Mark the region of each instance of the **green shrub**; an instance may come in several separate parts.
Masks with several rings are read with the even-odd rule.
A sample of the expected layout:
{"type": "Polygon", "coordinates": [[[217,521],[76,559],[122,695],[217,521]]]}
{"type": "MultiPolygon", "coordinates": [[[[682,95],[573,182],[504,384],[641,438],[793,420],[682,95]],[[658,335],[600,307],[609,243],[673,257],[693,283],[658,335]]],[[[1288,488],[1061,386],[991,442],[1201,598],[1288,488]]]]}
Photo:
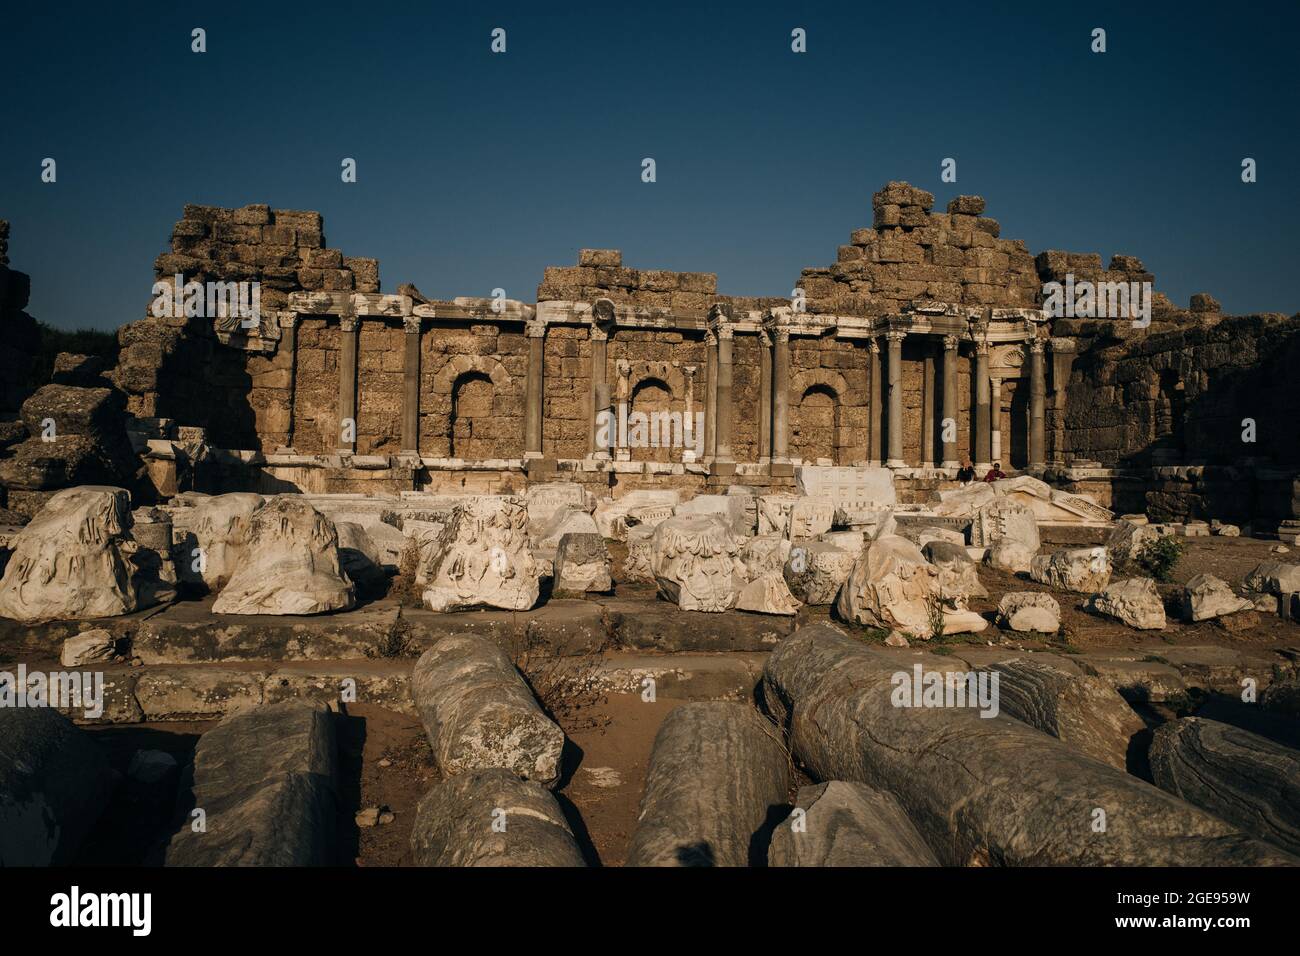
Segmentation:
{"type": "Polygon", "coordinates": [[[1173,569],[1184,553],[1185,547],[1180,540],[1172,536],[1162,536],[1144,545],[1138,554],[1135,563],[1158,582],[1166,583],[1172,580],[1173,569]]]}

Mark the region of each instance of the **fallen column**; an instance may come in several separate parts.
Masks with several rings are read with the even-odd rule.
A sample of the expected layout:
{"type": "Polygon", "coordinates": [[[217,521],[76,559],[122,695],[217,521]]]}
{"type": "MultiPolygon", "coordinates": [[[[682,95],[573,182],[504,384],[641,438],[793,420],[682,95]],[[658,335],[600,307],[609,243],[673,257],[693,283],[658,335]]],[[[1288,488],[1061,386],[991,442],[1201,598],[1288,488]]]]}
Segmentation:
{"type": "Polygon", "coordinates": [[[554,796],[542,785],[521,779],[504,768],[484,768],[465,773],[436,784],[419,803],[413,824],[411,844],[416,865],[429,867],[508,866],[539,867],[577,867],[586,866],[572,832],[554,796]]]}
{"type": "Polygon", "coordinates": [[[193,802],[166,851],[166,866],[320,866],[334,863],[338,817],[335,729],[331,712],[324,706],[294,701],[259,708],[227,718],[201,738],[186,774],[192,782],[193,802]]]}
{"type": "Polygon", "coordinates": [[[792,753],[816,779],[853,780],[893,793],[942,863],[953,865],[1296,865],[1300,860],[1250,838],[1229,825],[1133,777],[1121,773],[1012,718],[973,706],[905,706],[903,679],[912,677],[901,662],[823,625],[803,628],[777,645],[764,670],[764,696],[779,725],[788,728],[792,753]]]}
{"type": "Polygon", "coordinates": [[[789,759],[780,740],[780,732],[746,703],[700,702],[680,706],[666,717],[655,739],[635,830],[626,861],[626,866],[732,866],[763,865],[767,857],[766,832],[775,811],[788,805],[789,759]]]}
{"type": "Polygon", "coordinates": [[[108,804],[113,789],[112,776],[106,756],[87,733],[58,711],[45,707],[0,708],[0,867],[66,865],[71,861],[108,804]]]}
{"type": "Polygon", "coordinates": [[[938,862],[894,797],[861,784],[833,781],[799,789],[793,814],[777,828],[772,837],[768,860],[770,867],[938,866],[938,862]]]}
{"type": "Polygon", "coordinates": [[[439,768],[446,777],[495,766],[507,769],[518,776],[549,787],[558,780],[565,737],[563,731],[542,711],[531,691],[505,654],[492,642],[472,635],[451,635],[440,640],[417,660],[412,680],[412,695],[439,768]]]}
{"type": "Polygon", "coordinates": [[[1146,724],[1110,684],[1099,678],[1068,672],[1038,660],[1022,658],[994,664],[991,669],[1000,674],[1000,711],[1057,738],[1082,752],[1122,771],[1126,769],[1130,740],[1146,728],[1146,724]]]}
{"type": "Polygon", "coordinates": [[[1201,718],[1189,717],[1168,722],[1155,731],[1149,755],[1153,778],[1159,787],[1267,841],[1300,855],[1300,753],[1235,726],[1201,718]]]}

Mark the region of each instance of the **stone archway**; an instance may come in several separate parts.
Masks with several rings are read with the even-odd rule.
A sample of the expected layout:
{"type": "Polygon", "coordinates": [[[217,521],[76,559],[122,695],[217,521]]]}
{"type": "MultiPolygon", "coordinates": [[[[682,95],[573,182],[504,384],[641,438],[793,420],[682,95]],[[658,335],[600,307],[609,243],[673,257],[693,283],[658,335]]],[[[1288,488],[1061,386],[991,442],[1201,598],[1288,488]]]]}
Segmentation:
{"type": "Polygon", "coordinates": [[[511,457],[521,442],[523,405],[513,379],[497,359],[487,356],[459,355],[448,360],[432,380],[432,403],[435,410],[431,429],[435,455],[471,460],[511,457]]]}
{"type": "Polygon", "coordinates": [[[790,456],[813,464],[819,459],[829,459],[836,465],[847,464],[853,458],[846,446],[846,412],[843,397],[849,393],[843,376],[822,368],[796,373],[790,384],[792,400],[790,411],[790,456]]]}
{"type": "MultiPolygon", "coordinates": [[[[673,393],[667,382],[657,377],[645,376],[632,387],[628,405],[629,435],[635,437],[636,420],[632,416],[639,413],[648,416],[649,424],[645,429],[647,440],[629,444],[630,460],[668,462],[680,458],[680,448],[674,456],[674,441],[680,442],[680,427],[673,429],[673,393]]],[[[680,409],[676,409],[679,414],[676,421],[680,421],[680,409]]]]}

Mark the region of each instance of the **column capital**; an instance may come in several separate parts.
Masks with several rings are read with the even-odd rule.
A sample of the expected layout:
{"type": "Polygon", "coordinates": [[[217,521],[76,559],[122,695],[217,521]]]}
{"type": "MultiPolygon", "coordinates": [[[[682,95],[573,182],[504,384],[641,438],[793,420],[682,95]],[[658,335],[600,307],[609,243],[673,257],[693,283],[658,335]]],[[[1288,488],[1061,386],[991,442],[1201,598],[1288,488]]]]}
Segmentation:
{"type": "Polygon", "coordinates": [[[868,339],[868,347],[871,353],[875,355],[880,355],[880,347],[879,342],[875,337],[868,339]]]}
{"type": "Polygon", "coordinates": [[[899,330],[891,329],[885,333],[885,337],[892,346],[894,342],[901,344],[907,336],[907,332],[903,330],[899,330]]]}
{"type": "Polygon", "coordinates": [[[592,341],[607,341],[609,337],[609,331],[597,325],[593,325],[589,327],[589,336],[592,341]]]}
{"type": "Polygon", "coordinates": [[[722,340],[731,341],[734,336],[734,328],[728,323],[719,323],[716,331],[717,339],[722,340]]]}
{"type": "Polygon", "coordinates": [[[279,326],[283,329],[291,329],[296,327],[298,320],[300,314],[295,311],[281,311],[277,313],[277,319],[279,326]]]}
{"type": "Polygon", "coordinates": [[[772,337],[766,329],[760,329],[758,336],[759,342],[762,347],[769,347],[772,345],[773,341],[772,337]]]}
{"type": "Polygon", "coordinates": [[[403,321],[404,331],[409,334],[420,334],[422,321],[419,316],[412,315],[403,315],[403,321]]]}
{"type": "Polygon", "coordinates": [[[543,320],[534,320],[525,322],[525,333],[528,338],[544,338],[546,333],[547,323],[543,320]]]}
{"type": "Polygon", "coordinates": [[[697,371],[697,366],[693,365],[687,365],[682,367],[683,375],[688,379],[693,379],[697,371]]]}
{"type": "Polygon", "coordinates": [[[357,330],[359,323],[359,318],[354,314],[342,314],[339,318],[339,323],[341,331],[352,333],[357,330]]]}
{"type": "Polygon", "coordinates": [[[1036,337],[1028,343],[1031,354],[1039,355],[1043,354],[1045,350],[1045,343],[1043,339],[1036,337]]]}
{"type": "Polygon", "coordinates": [[[703,337],[706,345],[708,346],[712,346],[716,345],[718,338],[713,329],[706,329],[703,337]]]}
{"type": "Polygon", "coordinates": [[[986,339],[976,339],[975,346],[977,354],[983,356],[988,356],[990,349],[990,345],[986,339]]]}
{"type": "Polygon", "coordinates": [[[957,349],[959,345],[959,337],[956,335],[944,335],[942,339],[944,349],[947,351],[953,351],[957,349]]]}

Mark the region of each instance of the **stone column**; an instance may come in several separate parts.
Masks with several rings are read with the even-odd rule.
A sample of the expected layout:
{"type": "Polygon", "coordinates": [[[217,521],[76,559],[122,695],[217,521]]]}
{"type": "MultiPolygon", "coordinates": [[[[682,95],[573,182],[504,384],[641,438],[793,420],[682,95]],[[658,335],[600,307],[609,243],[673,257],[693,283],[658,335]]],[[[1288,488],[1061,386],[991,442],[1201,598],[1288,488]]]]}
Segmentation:
{"type": "Polygon", "coordinates": [[[766,331],[759,332],[760,357],[760,384],[758,460],[760,464],[769,464],[771,460],[772,414],[772,338],[766,331]]]}
{"type": "Polygon", "coordinates": [[[868,460],[870,465],[879,467],[883,464],[883,407],[885,393],[882,380],[882,366],[880,356],[880,348],[878,340],[873,338],[868,341],[869,353],[870,395],[869,409],[870,423],[868,460]]]}
{"type": "Polygon", "coordinates": [[[683,424],[683,433],[685,446],[682,452],[682,462],[687,463],[697,461],[696,442],[702,443],[703,436],[696,428],[694,404],[694,380],[698,367],[693,365],[683,366],[685,397],[685,408],[683,424]]]}
{"type": "Polygon", "coordinates": [[[992,452],[991,435],[989,362],[989,344],[981,338],[976,344],[976,360],[972,383],[974,395],[973,408],[975,420],[975,452],[972,456],[979,477],[990,469],[992,452]]]}
{"type": "Polygon", "coordinates": [[[620,359],[616,364],[617,384],[614,403],[611,409],[615,422],[611,427],[611,434],[615,441],[614,459],[621,461],[627,461],[631,459],[630,449],[627,442],[627,435],[620,431],[626,415],[630,398],[630,362],[620,359]]]}
{"type": "Polygon", "coordinates": [[[296,330],[298,313],[290,311],[282,311],[277,316],[282,332],[279,348],[284,350],[287,357],[288,372],[289,372],[285,450],[292,453],[294,437],[294,415],[296,403],[296,330]]]}
{"type": "Polygon", "coordinates": [[[788,448],[789,436],[790,338],[789,330],[778,328],[775,332],[773,358],[773,416],[772,463],[788,465],[790,461],[788,448]]]}
{"type": "Polygon", "coordinates": [[[717,370],[718,385],[716,392],[716,413],[717,421],[715,447],[715,461],[720,464],[729,464],[734,462],[731,445],[732,401],[732,391],[733,373],[732,364],[733,342],[733,331],[729,325],[720,325],[717,331],[718,345],[717,370]]]}
{"type": "Polygon", "coordinates": [[[404,332],[403,401],[400,451],[405,455],[418,455],[418,434],[420,387],[420,342],[421,320],[418,316],[408,315],[403,317],[404,332]]]}
{"type": "Polygon", "coordinates": [[[934,466],[934,434],[935,388],[933,341],[928,338],[923,339],[926,350],[923,365],[923,392],[921,468],[931,470],[934,466]]]}
{"type": "Polygon", "coordinates": [[[943,438],[943,455],[942,468],[959,468],[957,437],[958,403],[957,381],[958,375],[958,337],[954,335],[946,335],[943,340],[944,350],[942,372],[943,377],[941,438],[943,438]]]}
{"type": "Polygon", "coordinates": [[[704,461],[711,462],[715,455],[718,372],[717,337],[712,330],[707,330],[705,336],[707,358],[706,363],[705,436],[704,434],[704,461]]]}
{"type": "Polygon", "coordinates": [[[993,376],[990,381],[991,450],[990,461],[1002,463],[1001,399],[1002,378],[993,376]]]}
{"type": "Polygon", "coordinates": [[[899,330],[886,332],[888,347],[888,459],[885,466],[892,468],[906,467],[903,457],[903,425],[902,346],[906,333],[899,330]]]}
{"type": "Polygon", "coordinates": [[[1033,470],[1040,470],[1046,466],[1046,455],[1045,400],[1046,396],[1044,358],[1044,341],[1036,336],[1030,344],[1030,400],[1029,467],[1033,470]]]}
{"type": "Polygon", "coordinates": [[[1076,345],[1075,340],[1064,338],[1052,338],[1049,343],[1052,359],[1050,376],[1051,380],[1052,444],[1050,455],[1050,463],[1064,466],[1066,458],[1066,439],[1064,416],[1067,397],[1067,387],[1070,380],[1076,345]]]}
{"type": "Polygon", "coordinates": [[[606,375],[608,331],[593,324],[590,329],[591,357],[591,423],[589,439],[589,457],[609,459],[609,449],[597,446],[597,433],[601,427],[599,414],[603,405],[608,406],[608,388],[606,375]]]}
{"type": "Polygon", "coordinates": [[[525,415],[525,459],[543,458],[544,373],[544,348],[546,324],[540,321],[525,322],[525,330],[528,341],[528,356],[526,376],[525,415]]]}
{"type": "Polygon", "coordinates": [[[354,454],[356,448],[357,355],[358,351],[359,319],[355,314],[340,315],[339,392],[339,426],[337,450],[339,454],[354,454]]]}

